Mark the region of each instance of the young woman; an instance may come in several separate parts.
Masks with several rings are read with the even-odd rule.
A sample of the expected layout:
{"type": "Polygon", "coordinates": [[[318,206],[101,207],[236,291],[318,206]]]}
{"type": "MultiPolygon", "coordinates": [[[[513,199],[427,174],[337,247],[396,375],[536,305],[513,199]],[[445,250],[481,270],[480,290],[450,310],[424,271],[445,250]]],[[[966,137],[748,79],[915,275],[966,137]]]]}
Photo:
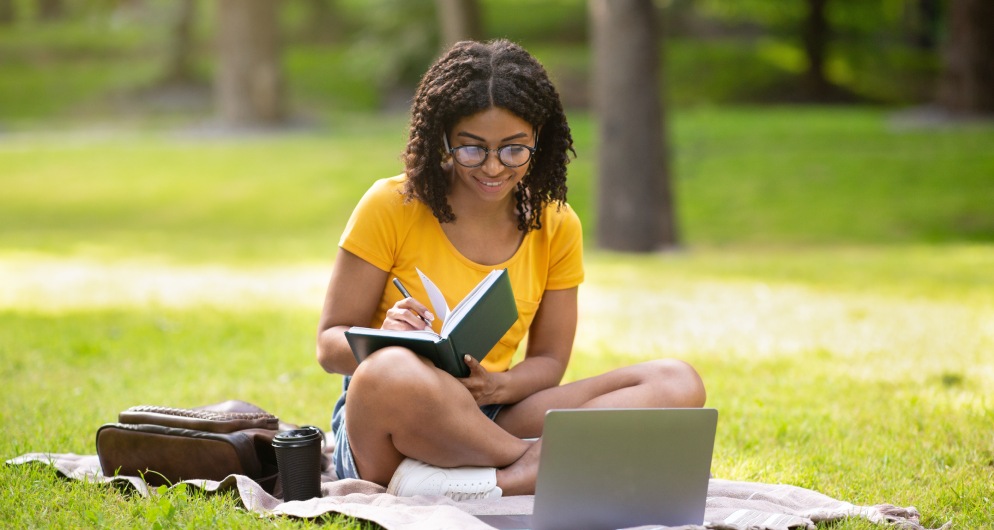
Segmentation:
{"type": "Polygon", "coordinates": [[[583,278],[581,225],[566,201],[566,167],[573,152],[571,133],[557,92],[537,59],[512,42],[500,40],[487,43],[459,42],[425,73],[414,100],[403,175],[375,182],[356,207],[341,238],[320,321],[316,358],[326,371],[348,376],[333,415],[336,472],[340,478],[359,478],[379,483],[396,495],[436,494],[458,499],[534,493],[544,414],[551,408],[701,407],[706,399],[703,384],[694,369],[679,360],[656,360],[625,368],[560,386],[570,357],[577,323],[577,291],[583,278]],[[416,267],[425,272],[452,302],[458,301],[492,269],[507,268],[518,308],[518,320],[480,364],[467,355],[470,377],[456,378],[402,347],[383,348],[357,365],[343,333],[352,325],[405,331],[439,326],[427,307],[416,267]],[[405,299],[390,283],[396,276],[413,295],[405,299]],[[523,361],[511,366],[512,356],[527,335],[523,361]]]}

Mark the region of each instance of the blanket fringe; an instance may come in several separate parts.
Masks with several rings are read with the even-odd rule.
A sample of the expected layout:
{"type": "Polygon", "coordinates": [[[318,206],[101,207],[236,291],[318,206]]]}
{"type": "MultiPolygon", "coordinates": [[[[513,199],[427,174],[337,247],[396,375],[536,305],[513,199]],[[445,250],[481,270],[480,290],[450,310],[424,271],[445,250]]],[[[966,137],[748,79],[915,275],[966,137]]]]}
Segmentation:
{"type": "MultiPolygon", "coordinates": [[[[929,530],[920,523],[920,514],[915,507],[901,507],[890,504],[882,504],[873,506],[883,517],[886,522],[902,530],[929,530]]],[[[948,530],[953,526],[950,520],[936,530],[948,530]]]]}

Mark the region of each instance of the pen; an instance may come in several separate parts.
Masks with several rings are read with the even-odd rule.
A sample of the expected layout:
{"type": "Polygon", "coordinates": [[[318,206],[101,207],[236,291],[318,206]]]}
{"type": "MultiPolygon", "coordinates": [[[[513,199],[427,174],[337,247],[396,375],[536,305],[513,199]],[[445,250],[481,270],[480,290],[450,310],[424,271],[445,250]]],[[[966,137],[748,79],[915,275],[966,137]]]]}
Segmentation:
{"type": "MultiPolygon", "coordinates": [[[[400,281],[398,277],[393,279],[393,283],[405,298],[413,298],[400,281]]],[[[415,312],[425,323],[427,325],[431,328],[431,322],[423,316],[415,312]]]]}

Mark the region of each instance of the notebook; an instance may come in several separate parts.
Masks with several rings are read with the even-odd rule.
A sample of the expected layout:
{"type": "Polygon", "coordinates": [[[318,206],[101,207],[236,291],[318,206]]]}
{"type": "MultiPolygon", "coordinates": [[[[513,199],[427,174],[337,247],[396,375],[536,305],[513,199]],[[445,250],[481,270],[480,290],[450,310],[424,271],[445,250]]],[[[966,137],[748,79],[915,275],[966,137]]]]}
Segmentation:
{"type": "Polygon", "coordinates": [[[611,529],[653,525],[674,526],[703,523],[717,419],[716,409],[572,409],[548,411],[544,426],[533,514],[477,516],[484,522],[501,529],[524,528],[539,530],[571,529],[611,529]]]}

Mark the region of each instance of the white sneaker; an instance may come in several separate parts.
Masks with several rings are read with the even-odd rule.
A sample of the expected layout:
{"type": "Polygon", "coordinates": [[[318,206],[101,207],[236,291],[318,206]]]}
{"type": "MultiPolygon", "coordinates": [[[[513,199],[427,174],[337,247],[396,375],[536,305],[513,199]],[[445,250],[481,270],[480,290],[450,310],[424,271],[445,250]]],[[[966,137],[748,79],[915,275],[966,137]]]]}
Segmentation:
{"type": "Polygon", "coordinates": [[[387,488],[387,493],[407,497],[422,495],[446,496],[457,501],[476,499],[498,498],[502,497],[502,490],[496,485],[496,468],[474,467],[444,468],[429,465],[407,457],[400,465],[395,472],[387,488]]]}

